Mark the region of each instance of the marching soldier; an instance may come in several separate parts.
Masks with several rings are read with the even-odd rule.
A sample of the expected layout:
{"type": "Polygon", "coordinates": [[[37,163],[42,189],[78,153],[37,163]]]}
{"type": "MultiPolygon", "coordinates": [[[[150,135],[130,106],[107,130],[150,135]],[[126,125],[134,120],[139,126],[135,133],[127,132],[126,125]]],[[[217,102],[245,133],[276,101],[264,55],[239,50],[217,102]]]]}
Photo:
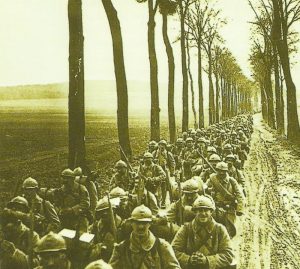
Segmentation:
{"type": "Polygon", "coordinates": [[[195,200],[192,208],[196,215],[194,220],[182,226],[176,235],[172,243],[173,248],[177,258],[180,263],[182,269],[211,268],[228,268],[233,259],[233,253],[230,240],[228,233],[223,225],[216,222],[212,216],[215,209],[215,205],[213,199],[208,196],[201,196],[195,200]]]}
{"type": "Polygon", "coordinates": [[[199,158],[198,154],[196,150],[194,150],[194,142],[192,138],[190,137],[189,136],[186,140],[186,145],[184,149],[182,151],[180,155],[180,159],[182,163],[183,167],[183,171],[185,180],[190,179],[192,176],[192,172],[191,168],[198,162],[199,158]]]}
{"type": "Polygon", "coordinates": [[[38,241],[35,251],[39,258],[40,265],[34,269],[71,269],[71,263],[69,259],[68,259],[66,242],[63,237],[57,234],[50,232],[38,241]]]}
{"type": "MultiPolygon", "coordinates": [[[[154,160],[156,160],[158,165],[162,167],[166,174],[168,173],[168,169],[170,172],[170,176],[174,176],[175,170],[175,161],[172,153],[168,151],[167,150],[167,143],[165,140],[161,140],[158,144],[158,149],[156,150],[152,153],[154,160]]],[[[166,181],[162,181],[161,186],[162,195],[161,206],[164,207],[167,193],[167,189],[171,189],[166,187],[171,183],[167,182],[167,178],[166,181]]]]}
{"type": "Polygon", "coordinates": [[[58,214],[60,217],[62,227],[75,230],[79,230],[81,234],[82,233],[87,231],[89,220],[91,221],[90,210],[89,212],[90,205],[90,201],[89,194],[85,186],[76,182],[74,172],[70,169],[65,169],[61,174],[62,186],[61,188],[51,189],[46,191],[44,195],[46,199],[53,200],[55,205],[58,209],[58,214]]]}
{"type": "MultiPolygon", "coordinates": [[[[114,243],[121,242],[122,235],[125,236],[121,229],[123,223],[121,218],[114,212],[114,219],[113,221],[110,214],[110,210],[108,198],[104,197],[105,198],[100,199],[98,203],[96,208],[96,212],[95,216],[96,220],[90,228],[90,232],[95,235],[94,241],[95,245],[92,248],[91,253],[88,260],[93,261],[98,259],[102,259],[108,262],[111,256],[113,249],[114,243]],[[117,230],[113,231],[112,221],[115,222],[115,226],[117,230]],[[115,231],[116,233],[116,239],[114,236],[115,231]],[[117,240],[117,242],[114,241],[117,240]]],[[[115,204],[111,206],[115,209],[115,204]]]]}
{"type": "Polygon", "coordinates": [[[183,138],[178,138],[176,141],[175,145],[172,150],[172,152],[175,162],[175,169],[179,170],[181,166],[181,163],[179,159],[180,154],[184,147],[184,142],[183,138]]]}
{"type": "Polygon", "coordinates": [[[160,203],[161,201],[161,184],[166,181],[166,175],[161,166],[157,165],[158,164],[153,163],[153,155],[150,153],[145,153],[144,156],[143,160],[144,164],[139,166],[139,174],[144,178],[145,182],[145,186],[147,190],[153,193],[156,197],[158,202],[160,203]]]}
{"type": "Polygon", "coordinates": [[[170,269],[173,268],[179,269],[180,267],[173,250],[169,243],[162,239],[155,237],[150,230],[149,231],[152,221],[152,215],[151,210],[143,205],[141,205],[133,210],[131,217],[132,232],[129,239],[126,240],[115,246],[112,256],[109,262],[114,269],[127,268],[133,269],[144,268],[162,269],[166,268],[170,269]]]}
{"type": "Polygon", "coordinates": [[[182,183],[182,192],[183,194],[182,198],[175,202],[171,204],[167,210],[167,217],[169,222],[171,222],[175,223],[180,226],[181,225],[186,222],[188,222],[192,220],[195,216],[194,212],[192,210],[192,205],[195,200],[199,197],[199,193],[203,194],[204,190],[203,189],[203,182],[196,181],[196,180],[192,178],[182,183]]]}
{"type": "MultiPolygon", "coordinates": [[[[214,173],[214,172],[211,167],[210,167],[207,165],[205,170],[204,168],[200,175],[201,178],[203,182],[206,182],[209,178],[212,173],[214,173]]],[[[221,158],[216,154],[211,154],[208,160],[212,167],[215,168],[216,168],[217,162],[218,164],[221,160],[221,158]]]]}
{"type": "Polygon", "coordinates": [[[112,188],[119,187],[125,190],[125,191],[129,191],[132,190],[133,186],[133,180],[130,173],[129,173],[127,164],[124,161],[120,160],[116,162],[115,167],[116,171],[117,171],[115,175],[114,173],[112,180],[112,185],[109,187],[112,188]]]}
{"type": "MultiPolygon", "coordinates": [[[[51,231],[58,232],[60,228],[60,221],[56,211],[54,207],[51,202],[42,198],[38,195],[38,183],[34,178],[28,177],[30,178],[25,179],[22,186],[25,197],[29,203],[29,207],[32,207],[35,218],[35,231],[42,235],[46,234],[51,231]]],[[[27,219],[29,219],[29,215],[28,213],[27,219]]]]}
{"type": "Polygon", "coordinates": [[[244,204],[244,197],[240,188],[236,180],[228,175],[228,167],[227,163],[219,162],[216,167],[217,172],[216,174],[212,174],[207,182],[207,189],[213,198],[215,202],[217,207],[216,214],[215,218],[217,222],[222,223],[227,229],[230,236],[233,237],[236,235],[236,229],[235,224],[236,220],[236,216],[240,216],[243,214],[244,204]]]}
{"type": "MultiPolygon", "coordinates": [[[[123,220],[129,218],[132,210],[130,211],[128,203],[128,194],[126,191],[119,187],[115,187],[117,188],[113,188],[110,192],[110,198],[112,199],[116,199],[114,198],[120,199],[120,203],[115,209],[116,214],[122,218],[123,220]]],[[[152,195],[154,196],[153,193],[152,195]]],[[[156,198],[155,199],[156,201],[156,198]]]]}
{"type": "Polygon", "coordinates": [[[245,179],[243,173],[238,169],[234,166],[234,165],[236,161],[236,156],[232,154],[230,154],[226,156],[225,161],[228,165],[228,175],[231,177],[235,178],[240,185],[243,189],[244,191],[245,189],[245,179]]]}

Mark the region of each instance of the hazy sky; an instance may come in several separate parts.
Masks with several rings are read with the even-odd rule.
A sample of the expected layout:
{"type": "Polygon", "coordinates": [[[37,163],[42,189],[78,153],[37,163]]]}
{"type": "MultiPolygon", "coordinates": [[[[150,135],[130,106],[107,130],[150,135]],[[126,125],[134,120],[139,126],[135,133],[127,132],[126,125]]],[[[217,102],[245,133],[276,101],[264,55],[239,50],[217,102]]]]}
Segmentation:
{"type": "MultiPolygon", "coordinates": [[[[68,31],[67,0],[0,0],[0,85],[30,84],[66,81],[68,80],[68,31]]],[[[89,80],[114,80],[114,72],[112,54],[111,37],[106,16],[100,0],[83,0],[83,18],[85,42],[85,78],[89,80]]],[[[113,2],[117,10],[121,23],[123,38],[127,80],[149,80],[149,67],[147,45],[147,3],[139,4],[134,0],[114,0],[113,2]]],[[[253,20],[253,14],[246,0],[219,0],[216,6],[222,9],[222,15],[227,19],[228,23],[221,31],[228,47],[236,57],[246,75],[251,76],[247,60],[249,56],[250,42],[250,26],[249,21],[253,20]]],[[[161,21],[160,14],[157,14],[156,41],[156,47],[159,65],[159,82],[167,82],[167,64],[166,55],[161,33],[161,21]]],[[[176,57],[176,81],[181,80],[180,57],[179,43],[173,44],[176,57]]],[[[173,41],[178,34],[178,20],[172,18],[170,22],[170,36],[173,41]]],[[[192,66],[196,67],[196,54],[192,52],[192,66]]],[[[194,72],[196,75],[196,68],[192,68],[194,72]]]]}

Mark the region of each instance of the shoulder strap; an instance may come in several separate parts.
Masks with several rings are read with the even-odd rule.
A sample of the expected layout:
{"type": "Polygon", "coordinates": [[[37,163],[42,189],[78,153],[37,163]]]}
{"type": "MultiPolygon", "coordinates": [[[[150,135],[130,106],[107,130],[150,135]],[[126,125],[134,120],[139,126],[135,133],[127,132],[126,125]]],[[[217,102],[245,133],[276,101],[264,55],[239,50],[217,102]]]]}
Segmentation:
{"type": "MultiPolygon", "coordinates": [[[[211,181],[213,185],[216,189],[219,192],[227,199],[233,200],[235,199],[234,195],[229,192],[228,191],[228,190],[224,188],[221,184],[215,177],[211,177],[211,181]]],[[[230,184],[232,184],[231,181],[231,179],[230,180],[230,184]]],[[[230,178],[232,177],[228,177],[230,178]]]]}

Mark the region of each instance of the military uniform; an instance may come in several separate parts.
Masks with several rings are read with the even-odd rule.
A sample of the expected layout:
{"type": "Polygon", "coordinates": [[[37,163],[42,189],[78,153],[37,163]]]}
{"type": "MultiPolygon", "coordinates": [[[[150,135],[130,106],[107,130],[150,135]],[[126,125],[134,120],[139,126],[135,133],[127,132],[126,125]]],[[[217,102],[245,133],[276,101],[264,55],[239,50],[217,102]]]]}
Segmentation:
{"type": "Polygon", "coordinates": [[[230,241],[229,235],[224,226],[211,219],[204,227],[197,225],[196,220],[193,221],[182,226],[176,235],[172,243],[172,246],[175,252],[177,258],[180,263],[182,269],[192,269],[196,268],[211,269],[224,268],[231,264],[233,257],[233,253],[230,241]],[[190,263],[190,256],[195,252],[200,252],[206,256],[208,264],[207,264],[202,267],[193,267],[190,263]]]}
{"type": "Polygon", "coordinates": [[[0,268],[3,269],[29,269],[29,266],[27,257],[23,252],[18,249],[16,249],[14,245],[7,241],[2,241],[0,246],[1,250],[0,255],[0,268]]]}
{"type": "Polygon", "coordinates": [[[244,207],[244,197],[240,188],[236,180],[228,175],[222,180],[219,179],[216,174],[212,174],[210,178],[207,182],[207,187],[208,191],[214,199],[217,207],[215,219],[219,222],[225,225],[231,237],[236,236],[236,229],[235,225],[236,219],[236,211],[239,214],[243,213],[244,207]]]}

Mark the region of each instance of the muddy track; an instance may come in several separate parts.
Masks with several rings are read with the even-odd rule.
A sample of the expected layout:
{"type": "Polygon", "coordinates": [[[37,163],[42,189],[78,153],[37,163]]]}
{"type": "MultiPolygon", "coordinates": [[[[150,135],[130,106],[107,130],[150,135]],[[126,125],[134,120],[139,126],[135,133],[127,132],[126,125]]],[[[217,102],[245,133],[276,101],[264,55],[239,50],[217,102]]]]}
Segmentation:
{"type": "Polygon", "coordinates": [[[292,211],[287,208],[279,189],[277,185],[284,184],[291,185],[299,189],[300,185],[293,182],[280,183],[278,175],[278,164],[271,151],[268,143],[259,129],[255,128],[255,131],[252,137],[252,145],[250,154],[245,169],[245,174],[247,182],[247,208],[245,214],[240,221],[238,225],[241,232],[234,240],[234,244],[237,252],[238,268],[261,269],[267,269],[300,268],[300,259],[299,255],[300,243],[299,236],[297,229],[299,223],[294,220],[292,211]]]}

